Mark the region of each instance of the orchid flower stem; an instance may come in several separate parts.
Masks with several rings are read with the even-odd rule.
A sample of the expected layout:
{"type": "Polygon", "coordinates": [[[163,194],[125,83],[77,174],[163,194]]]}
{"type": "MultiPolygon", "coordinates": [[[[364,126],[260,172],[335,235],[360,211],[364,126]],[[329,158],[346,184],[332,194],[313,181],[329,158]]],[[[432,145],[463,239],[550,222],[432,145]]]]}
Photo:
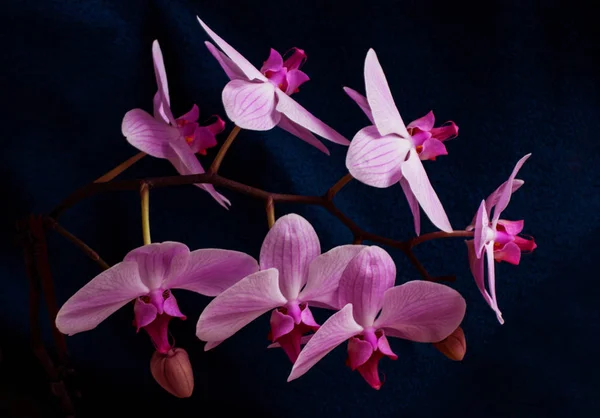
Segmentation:
{"type": "Polygon", "coordinates": [[[353,176],[349,173],[348,173],[339,180],[327,191],[326,196],[327,200],[332,200],[337,193],[347,184],[353,179],[353,176]]]}
{"type": "Polygon", "coordinates": [[[133,156],[127,160],[117,166],[94,181],[94,183],[102,183],[111,181],[113,179],[141,159],[147,155],[147,154],[143,152],[139,152],[139,153],[133,156]]]}
{"type": "Polygon", "coordinates": [[[272,228],[275,222],[275,214],[274,210],[275,208],[274,202],[272,198],[268,198],[266,202],[266,208],[267,218],[269,229],[272,228]]]}
{"type": "Polygon", "coordinates": [[[427,241],[443,238],[454,238],[458,237],[471,238],[473,237],[473,231],[468,231],[461,230],[457,231],[448,232],[440,231],[426,234],[413,238],[409,241],[409,245],[412,249],[415,246],[427,241]]]}
{"type": "Polygon", "coordinates": [[[148,245],[151,244],[150,228],[149,213],[149,187],[147,183],[142,183],[140,188],[141,202],[142,229],[143,239],[144,245],[148,245]]]}
{"type": "Polygon", "coordinates": [[[232,130],[220,148],[213,162],[208,171],[209,174],[217,174],[221,164],[229,148],[241,130],[241,128],[236,125],[232,130]]]}

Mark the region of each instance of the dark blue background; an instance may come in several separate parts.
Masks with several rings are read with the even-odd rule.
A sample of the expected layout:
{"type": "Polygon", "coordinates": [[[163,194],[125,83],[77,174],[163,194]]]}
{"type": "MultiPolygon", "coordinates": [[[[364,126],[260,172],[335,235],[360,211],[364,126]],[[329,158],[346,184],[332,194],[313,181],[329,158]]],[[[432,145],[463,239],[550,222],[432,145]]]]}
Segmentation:
{"type": "MultiPolygon", "coordinates": [[[[271,46],[282,52],[293,46],[304,48],[310,57],[304,69],[312,79],[294,98],[348,138],[369,122],[340,88],[347,85],[364,92],[363,65],[368,47],[376,49],[403,118],[408,122],[433,109],[439,122],[452,119],[460,126],[460,136],[448,144],[449,155],[425,166],[455,228],[468,224],[482,199],[505,180],[521,155],[534,153],[518,176],[526,181],[504,214],[510,219],[525,219],[526,232],[536,237],[539,248],[518,266],[498,265],[498,299],[507,324],[500,326],[478,292],[468,270],[465,246],[460,239],[424,244],[417,252],[432,274],[457,274],[455,286],[469,303],[464,325],[469,352],[461,363],[450,362],[431,346],[392,340],[399,361],[383,360],[380,368],[388,380],[378,393],[343,365],[346,350],[339,348],[298,381],[285,383],[291,366],[281,351],[266,350],[268,317],[261,318],[213,351],[205,354],[194,334],[196,319],[209,298],[180,292],[176,295],[189,320],[171,325],[177,344],[191,353],[196,384],[193,399],[177,400],[158,387],[148,371],[152,347],[146,335],[134,333],[131,309],[124,308],[93,331],[68,338],[70,352],[83,382],[82,417],[127,411],[151,416],[165,412],[187,416],[223,417],[239,412],[262,417],[434,417],[561,417],[598,416],[598,299],[599,169],[598,112],[600,104],[598,77],[599,32],[596,15],[579,0],[542,2],[494,1],[477,4],[437,1],[284,2],[192,1],[13,1],[3,2],[0,32],[3,43],[1,77],[3,149],[0,164],[6,238],[2,240],[1,296],[3,398],[39,405],[39,416],[53,416],[41,370],[28,351],[27,285],[20,251],[8,236],[15,217],[32,212],[46,212],[63,197],[137,152],[121,137],[120,126],[125,111],[138,107],[149,110],[156,89],[151,59],[151,40],[158,39],[163,49],[175,115],[180,115],[197,102],[204,116],[223,112],[219,94],[227,78],[202,44],[208,38],[194,19],[196,14],[256,65],[262,64],[271,46]]],[[[267,226],[261,203],[222,189],[234,206],[226,213],[203,192],[190,186],[152,191],[151,201],[152,239],[183,241],[192,248],[215,247],[244,250],[257,257],[267,226]]],[[[225,176],[272,191],[318,195],[345,173],[345,147],[329,144],[330,158],[279,129],[264,133],[242,131],[221,168],[225,176]]],[[[63,223],[113,264],[141,242],[138,195],[133,191],[93,197],[64,214],[63,223]]],[[[412,235],[412,219],[399,186],[379,191],[353,181],[336,199],[340,206],[365,229],[403,239],[412,235]]],[[[99,272],[99,268],[60,236],[50,234],[50,255],[60,304],[99,272]]],[[[350,241],[350,233],[321,208],[277,206],[277,215],[294,210],[310,220],[320,235],[323,250],[350,241]]],[[[145,158],[122,177],[127,178],[175,174],[167,161],[145,158]]],[[[400,252],[391,251],[398,265],[398,282],[420,278],[400,252]]],[[[207,165],[215,153],[214,148],[203,161],[207,165]]]]}

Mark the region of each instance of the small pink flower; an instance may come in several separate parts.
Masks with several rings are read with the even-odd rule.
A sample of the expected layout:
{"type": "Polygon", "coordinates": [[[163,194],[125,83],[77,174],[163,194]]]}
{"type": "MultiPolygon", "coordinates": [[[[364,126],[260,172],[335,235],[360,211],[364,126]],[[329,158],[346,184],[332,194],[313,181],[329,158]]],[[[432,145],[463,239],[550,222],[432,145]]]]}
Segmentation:
{"type": "MultiPolygon", "coordinates": [[[[125,114],[122,124],[122,133],[130,144],[142,151],[154,157],[168,159],[181,175],[201,174],[205,172],[201,164],[194,154],[206,155],[206,149],[213,147],[217,144],[216,135],[224,130],[224,122],[217,116],[212,116],[215,120],[206,126],[200,126],[197,121],[199,117],[199,110],[196,105],[187,113],[176,119],[171,112],[168,83],[162,53],[158,42],[154,41],[152,50],[153,54],[154,67],[158,90],[153,100],[154,112],[153,116],[141,109],[133,109],[125,114]]],[[[211,184],[197,184],[196,186],[208,192],[218,203],[227,208],[230,204],[229,200],[217,192],[211,184]]]]}
{"type": "Polygon", "coordinates": [[[146,245],[133,250],[126,255],[123,261],[98,275],[77,292],[61,307],[56,319],[56,326],[63,333],[70,335],[93,329],[113,313],[130,302],[134,301],[135,325],[138,331],[143,328],[149,335],[158,353],[168,353],[172,347],[168,337],[168,323],[173,318],[185,319],[178,306],[171,289],[184,289],[209,296],[215,296],[249,274],[258,270],[258,264],[252,257],[241,252],[217,249],[202,249],[190,252],[186,245],[175,242],[164,242],[146,245]]]}
{"type": "Polygon", "coordinates": [[[348,356],[346,364],[353,370],[357,370],[372,388],[379,389],[382,385],[378,371],[378,361],[384,357],[396,360],[397,356],[392,352],[386,337],[396,337],[418,342],[437,342],[449,336],[459,325],[464,317],[466,306],[465,302],[458,292],[446,286],[432,282],[412,281],[399,286],[394,286],[396,270],[393,260],[382,248],[371,246],[363,249],[350,261],[342,274],[339,282],[338,305],[344,307],[329,318],[306,344],[295,363],[287,381],[296,379],[304,374],[326,355],[343,342],[348,341],[348,356]]]}
{"type": "Polygon", "coordinates": [[[349,145],[348,140],[309,112],[289,96],[297,91],[300,85],[309,80],[308,76],[299,69],[307,57],[302,49],[292,48],[292,53],[286,60],[275,50],[271,49],[270,56],[264,63],[260,71],[198,18],[199,23],[222,51],[207,41],[207,47],[231,80],[225,87],[222,94],[223,104],[228,117],[240,128],[259,131],[266,131],[278,126],[329,155],[329,150],[312,134],[314,133],[332,142],[343,145],[349,145]]]}
{"type": "Polygon", "coordinates": [[[367,54],[364,71],[367,96],[365,97],[351,89],[345,88],[346,93],[358,104],[373,124],[360,130],[353,138],[347,153],[346,165],[350,173],[358,180],[373,187],[384,188],[400,183],[413,215],[416,234],[420,234],[420,206],[435,226],[444,231],[451,232],[452,228],[442,205],[429,180],[421,160],[434,158],[447,153],[446,149],[442,142],[456,135],[459,130],[454,123],[438,128],[434,128],[434,117],[432,112],[406,126],[397,109],[384,73],[374,50],[370,49],[367,54]]]}
{"type": "Polygon", "coordinates": [[[310,310],[310,306],[337,309],[337,289],[340,276],[346,265],[363,247],[354,245],[339,246],[322,255],[318,237],[310,223],[298,215],[291,214],[279,218],[267,235],[263,243],[260,254],[260,271],[245,278],[217,297],[202,312],[197,325],[197,337],[206,342],[205,350],[211,349],[263,314],[271,311],[269,338],[286,352],[293,363],[299,354],[303,335],[319,328],[310,310]]]}
{"type": "Polygon", "coordinates": [[[499,218],[508,205],[512,193],[522,186],[523,181],[516,179],[517,173],[531,154],[528,154],[519,160],[509,178],[485,200],[482,201],[472,224],[468,226],[466,230],[474,230],[474,239],[466,241],[471,269],[475,281],[485,300],[496,313],[499,323],[504,324],[501,312],[498,307],[496,295],[494,261],[503,261],[516,265],[520,263],[521,252],[532,252],[537,246],[533,238],[519,236],[524,226],[524,220],[510,221],[499,218]],[[489,293],[484,284],[484,250],[486,254],[488,273],[488,283],[489,293]],[[489,217],[493,209],[493,215],[491,221],[489,217]]]}

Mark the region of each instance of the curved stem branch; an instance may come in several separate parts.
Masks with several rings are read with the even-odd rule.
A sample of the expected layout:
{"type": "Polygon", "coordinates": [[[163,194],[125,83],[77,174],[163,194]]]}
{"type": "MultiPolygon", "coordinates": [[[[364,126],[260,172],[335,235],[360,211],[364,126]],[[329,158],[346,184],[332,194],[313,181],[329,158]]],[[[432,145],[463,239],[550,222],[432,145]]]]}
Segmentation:
{"type": "Polygon", "coordinates": [[[326,196],[327,200],[332,200],[337,193],[347,184],[353,179],[353,176],[349,173],[348,173],[339,180],[327,191],[326,196]]]}
{"type": "Polygon", "coordinates": [[[220,148],[208,171],[209,174],[217,174],[221,164],[229,148],[241,130],[236,124],[220,148]]]}
{"type": "Polygon", "coordinates": [[[139,153],[131,157],[127,160],[117,166],[94,181],[96,183],[109,182],[121,173],[130,167],[138,161],[147,155],[147,154],[143,152],[139,152],[139,153]]]}
{"type": "Polygon", "coordinates": [[[265,207],[266,208],[267,218],[269,229],[272,228],[275,222],[274,202],[272,198],[268,198],[265,207]]]}

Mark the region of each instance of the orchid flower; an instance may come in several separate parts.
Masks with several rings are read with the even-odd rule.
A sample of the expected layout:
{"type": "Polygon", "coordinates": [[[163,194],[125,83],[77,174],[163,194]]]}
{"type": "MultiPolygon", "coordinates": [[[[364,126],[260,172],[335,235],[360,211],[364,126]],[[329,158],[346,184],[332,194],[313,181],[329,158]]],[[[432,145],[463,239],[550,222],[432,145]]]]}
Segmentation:
{"type": "Polygon", "coordinates": [[[199,23],[221,50],[220,52],[211,42],[206,42],[206,46],[221,66],[231,81],[225,87],[222,94],[223,104],[228,117],[240,128],[259,131],[265,131],[277,126],[292,134],[329,155],[329,151],[312,133],[316,134],[330,141],[343,145],[349,145],[349,141],[309,112],[289,96],[298,91],[298,87],[310,79],[300,68],[306,58],[304,51],[297,48],[292,49],[293,53],[286,60],[272,48],[268,59],[264,63],[260,71],[198,18],[199,23]]]}
{"type": "Polygon", "coordinates": [[[63,333],[70,335],[93,329],[113,313],[131,301],[135,301],[133,309],[135,317],[134,323],[138,331],[142,328],[148,333],[158,352],[165,354],[172,348],[168,338],[168,323],[173,318],[186,319],[185,315],[180,311],[171,289],[184,289],[208,296],[215,296],[246,276],[258,270],[258,263],[250,256],[241,252],[219,249],[199,249],[191,252],[185,244],[174,242],[165,242],[146,245],[132,250],[125,256],[124,260],[98,275],[72,296],[61,308],[56,318],[56,326],[63,333]]]}
{"type": "Polygon", "coordinates": [[[451,232],[452,228],[441,203],[430,182],[420,159],[430,159],[447,153],[442,141],[456,135],[458,129],[452,121],[449,126],[433,129],[434,117],[432,112],[422,118],[416,120],[406,127],[396,107],[384,73],[374,50],[370,49],[367,54],[364,71],[367,99],[352,89],[345,89],[367,115],[373,124],[360,130],[353,139],[347,154],[346,165],[350,173],[358,180],[373,187],[386,188],[399,182],[406,196],[413,216],[416,234],[420,235],[420,205],[433,224],[443,231],[451,232]]]}
{"type": "MultiPolygon", "coordinates": [[[[152,48],[154,67],[158,90],[154,98],[154,116],[141,109],[133,109],[125,114],[122,124],[122,133],[130,144],[142,151],[154,157],[168,159],[181,175],[201,174],[205,172],[195,153],[206,155],[206,149],[216,146],[216,135],[224,130],[224,123],[217,115],[214,122],[206,126],[200,126],[197,122],[199,115],[199,109],[195,104],[190,111],[179,118],[175,119],[171,111],[168,84],[162,53],[158,43],[155,39],[152,48]]],[[[216,191],[211,184],[196,184],[196,186],[206,191],[221,205],[226,208],[230,205],[229,200],[216,191]]]]}
{"type": "Polygon", "coordinates": [[[304,374],[326,355],[343,342],[348,340],[348,355],[346,364],[353,370],[357,370],[370,386],[378,390],[382,385],[378,371],[378,361],[385,356],[396,361],[397,357],[390,348],[386,335],[418,342],[434,343],[443,340],[455,331],[464,317],[466,306],[464,299],[458,292],[446,286],[431,282],[413,281],[394,287],[396,269],[392,259],[382,248],[371,246],[363,249],[349,262],[339,282],[338,302],[343,308],[330,317],[306,344],[295,363],[287,381],[295,380],[304,374]]]}
{"type": "Polygon", "coordinates": [[[321,255],[319,239],[315,231],[308,221],[296,214],[291,214],[279,218],[268,233],[262,245],[260,256],[260,271],[249,276],[240,281],[211,301],[200,316],[197,326],[197,337],[206,342],[205,350],[211,349],[263,314],[271,311],[269,338],[283,349],[293,363],[299,354],[303,335],[319,328],[312,315],[309,306],[337,309],[337,287],[342,272],[347,264],[363,247],[358,245],[348,245],[337,247],[321,255]]]}
{"type": "Polygon", "coordinates": [[[522,186],[523,181],[515,178],[519,170],[531,154],[527,154],[518,161],[509,178],[485,200],[481,203],[474,220],[474,226],[470,225],[466,230],[474,230],[474,239],[466,241],[468,252],[470,267],[477,286],[488,304],[495,312],[500,323],[504,323],[501,312],[498,308],[495,285],[495,270],[494,261],[503,261],[516,265],[520,263],[521,252],[532,252],[537,246],[533,238],[527,238],[519,235],[524,228],[524,220],[510,221],[499,218],[508,205],[512,193],[522,186]],[[484,284],[484,250],[486,255],[488,274],[488,283],[489,293],[484,284]]]}

